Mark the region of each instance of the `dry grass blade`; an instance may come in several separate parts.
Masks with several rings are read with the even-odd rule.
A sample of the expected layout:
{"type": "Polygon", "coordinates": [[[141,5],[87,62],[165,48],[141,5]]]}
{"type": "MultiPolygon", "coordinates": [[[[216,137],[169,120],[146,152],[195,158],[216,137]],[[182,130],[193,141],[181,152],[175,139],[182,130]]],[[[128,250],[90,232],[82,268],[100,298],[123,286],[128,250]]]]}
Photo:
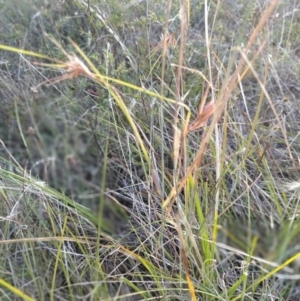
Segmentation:
{"type": "Polygon", "coordinates": [[[179,237],[181,248],[181,256],[184,268],[186,273],[186,277],[188,285],[192,300],[194,301],[198,300],[197,299],[195,292],[195,289],[191,279],[189,269],[189,264],[186,249],[185,243],[182,231],[181,226],[179,215],[180,214],[176,214],[176,218],[177,230],[179,237]]]}
{"type": "MultiPolygon", "coordinates": [[[[66,72],[64,75],[49,79],[41,83],[36,87],[35,86],[35,91],[39,87],[45,84],[52,85],[59,83],[59,82],[67,80],[78,77],[78,76],[83,75],[90,78],[95,80],[96,78],[95,74],[92,73],[88,68],[77,56],[68,54],[67,53],[68,61],[60,65],[58,67],[66,70],[66,72]]],[[[34,62],[35,65],[44,66],[49,66],[49,64],[42,63],[38,62],[34,62]]],[[[51,65],[52,68],[55,65],[51,65]]]]}
{"type": "Polygon", "coordinates": [[[214,101],[212,101],[205,105],[201,113],[199,113],[195,120],[190,124],[188,128],[188,132],[190,132],[195,131],[204,126],[207,122],[213,115],[215,111],[216,107],[214,101]]]}
{"type": "MultiPolygon", "coordinates": [[[[184,187],[190,175],[193,171],[198,169],[201,164],[208,142],[214,130],[215,126],[220,119],[224,111],[227,102],[238,83],[238,77],[242,70],[245,63],[244,56],[239,61],[236,69],[233,74],[227,82],[224,82],[220,95],[216,103],[215,112],[212,122],[211,126],[209,127],[208,132],[204,135],[200,144],[199,150],[194,159],[193,163],[189,166],[187,171],[184,177],[180,181],[177,187],[173,187],[169,195],[163,204],[163,208],[166,208],[174,198],[184,187]]],[[[246,52],[250,49],[259,33],[278,4],[279,0],[274,0],[264,13],[260,21],[253,31],[249,39],[246,48],[246,52]]]]}
{"type": "Polygon", "coordinates": [[[252,2],[245,0],[201,1],[197,0],[163,1],[108,1],[52,1],[40,11],[38,3],[45,0],[3,1],[1,42],[10,46],[0,45],[0,147],[0,257],[4,258],[0,271],[0,290],[4,300],[57,300],[186,300],[299,300],[299,243],[300,232],[299,163],[296,159],[299,152],[300,89],[297,80],[300,53],[297,20],[300,1],[256,0],[252,2]]]}
{"type": "Polygon", "coordinates": [[[175,46],[177,42],[175,36],[177,32],[177,30],[173,33],[169,34],[167,32],[166,37],[163,37],[162,40],[156,45],[155,46],[152,50],[150,54],[150,56],[152,56],[156,53],[161,50],[163,50],[164,53],[163,52],[163,56],[164,54],[167,50],[168,49],[175,46]]]}
{"type": "Polygon", "coordinates": [[[208,95],[209,90],[211,85],[209,84],[207,87],[203,97],[199,105],[198,114],[195,120],[190,124],[188,128],[188,132],[191,132],[196,130],[204,126],[210,118],[211,118],[215,111],[215,103],[213,100],[204,106],[205,103],[208,95]]]}

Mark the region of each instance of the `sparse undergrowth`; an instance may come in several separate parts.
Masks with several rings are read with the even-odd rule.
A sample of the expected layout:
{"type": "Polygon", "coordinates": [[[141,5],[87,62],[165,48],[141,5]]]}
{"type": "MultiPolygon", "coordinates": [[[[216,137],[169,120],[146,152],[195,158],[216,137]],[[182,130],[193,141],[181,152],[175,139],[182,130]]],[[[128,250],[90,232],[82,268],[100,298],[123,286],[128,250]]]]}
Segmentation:
{"type": "Polygon", "coordinates": [[[0,5],[2,20],[0,35],[0,134],[1,140],[0,163],[0,290],[1,300],[296,300],[300,298],[299,248],[299,186],[298,133],[300,126],[299,82],[299,5],[293,1],[184,1],[177,3],[158,1],[68,1],[60,2],[14,0],[0,5]]]}

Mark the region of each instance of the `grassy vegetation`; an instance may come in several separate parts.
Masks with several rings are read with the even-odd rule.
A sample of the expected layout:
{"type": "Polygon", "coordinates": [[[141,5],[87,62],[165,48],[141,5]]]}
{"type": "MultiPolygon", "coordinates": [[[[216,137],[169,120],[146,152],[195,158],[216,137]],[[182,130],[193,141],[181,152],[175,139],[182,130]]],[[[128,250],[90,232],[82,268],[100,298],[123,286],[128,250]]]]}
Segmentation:
{"type": "Polygon", "coordinates": [[[10,0],[1,2],[0,59],[0,290],[1,300],[293,300],[299,300],[300,290],[299,154],[298,132],[300,127],[299,46],[299,3],[290,0],[220,1],[82,1],[10,0]]]}

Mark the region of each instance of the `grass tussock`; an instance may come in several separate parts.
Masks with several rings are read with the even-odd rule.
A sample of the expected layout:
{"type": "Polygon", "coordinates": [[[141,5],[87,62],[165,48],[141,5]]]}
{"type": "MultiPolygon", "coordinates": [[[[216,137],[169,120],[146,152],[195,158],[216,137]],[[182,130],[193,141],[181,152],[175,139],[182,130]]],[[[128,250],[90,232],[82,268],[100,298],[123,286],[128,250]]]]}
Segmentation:
{"type": "Polygon", "coordinates": [[[299,251],[299,152],[297,139],[299,130],[298,47],[298,3],[291,1],[183,1],[179,3],[155,1],[134,3],[114,1],[66,1],[57,3],[40,0],[12,1],[1,6],[2,22],[0,53],[0,135],[1,139],[0,160],[0,292],[2,300],[298,300],[300,295],[299,251]]]}

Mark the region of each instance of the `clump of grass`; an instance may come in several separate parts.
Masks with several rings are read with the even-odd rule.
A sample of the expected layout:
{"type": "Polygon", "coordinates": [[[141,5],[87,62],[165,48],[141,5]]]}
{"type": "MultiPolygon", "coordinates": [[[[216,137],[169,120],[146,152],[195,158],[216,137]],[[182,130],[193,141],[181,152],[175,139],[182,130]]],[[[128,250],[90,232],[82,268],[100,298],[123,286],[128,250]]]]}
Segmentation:
{"type": "MultiPolygon", "coordinates": [[[[93,154],[103,156],[99,183],[81,177],[98,192],[97,215],[77,203],[76,193],[71,197],[38,181],[15,157],[4,141],[2,145],[8,159],[3,159],[1,171],[3,206],[1,213],[3,224],[1,254],[10,254],[0,274],[1,284],[7,300],[20,297],[26,300],[62,299],[73,300],[84,298],[107,300],[149,300],[156,298],[171,300],[264,300],[296,298],[298,285],[297,264],[300,254],[296,242],[299,236],[298,207],[298,195],[284,188],[282,181],[291,170],[297,172],[295,133],[291,126],[296,124],[295,118],[279,110],[278,89],[283,97],[285,85],[274,86],[282,81],[276,69],[276,59],[281,60],[281,55],[270,58],[270,53],[275,51],[277,34],[267,37],[276,27],[275,10],[280,15],[286,14],[275,0],[268,4],[256,1],[253,7],[237,20],[244,28],[236,38],[220,31],[219,22],[240,7],[229,2],[208,5],[206,1],[198,9],[203,11],[204,35],[198,57],[191,50],[197,41],[194,36],[198,24],[192,9],[193,1],[182,2],[179,8],[170,3],[166,8],[166,22],[161,25],[160,16],[152,23],[162,32],[162,39],[153,43],[151,39],[133,55],[133,47],[127,47],[119,30],[120,23],[111,21],[121,16],[117,6],[111,9],[111,20],[94,2],[76,2],[76,9],[86,9],[91,20],[96,20],[122,50],[120,56],[114,55],[109,41],[100,56],[105,64],[98,66],[93,61],[97,58],[69,38],[67,47],[47,35],[57,52],[53,56],[0,44],[0,49],[35,58],[30,63],[31,70],[47,70],[47,77],[31,86],[34,94],[47,87],[68,89],[67,82],[87,86],[92,107],[83,110],[70,98],[60,104],[61,115],[70,118],[63,124],[88,133],[92,138],[93,154]],[[129,220],[117,231],[112,231],[103,206],[106,202],[115,204],[114,209],[128,212],[129,220]],[[118,169],[119,183],[107,190],[106,177],[114,167],[118,169]],[[126,57],[126,64],[110,72],[113,65],[122,57],[126,57]],[[200,60],[201,71],[188,64],[200,60]],[[230,51],[224,49],[230,37],[232,43],[230,51]],[[48,69],[57,71],[51,77],[48,69]],[[290,120],[288,128],[283,121],[290,120]],[[111,139],[102,139],[111,134],[111,139]]],[[[16,124],[25,150],[30,152],[18,103],[14,103],[16,124]]],[[[34,124],[33,130],[42,143],[44,136],[37,134],[41,126],[34,124]]],[[[67,161],[76,166],[77,153],[72,155],[67,161]]],[[[137,13],[143,7],[137,5],[137,13]]],[[[32,112],[28,101],[28,112],[32,112]]],[[[154,0],[154,7],[160,4],[154,0]]]]}

